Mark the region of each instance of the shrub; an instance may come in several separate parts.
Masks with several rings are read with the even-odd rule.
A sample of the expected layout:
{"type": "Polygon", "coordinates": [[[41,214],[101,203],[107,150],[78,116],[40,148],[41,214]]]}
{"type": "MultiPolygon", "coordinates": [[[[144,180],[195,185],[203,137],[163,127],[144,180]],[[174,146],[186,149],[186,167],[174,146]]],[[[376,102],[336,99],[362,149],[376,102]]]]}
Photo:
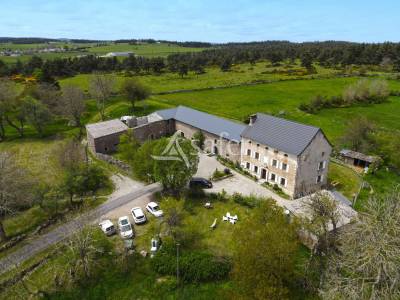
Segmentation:
{"type": "MultiPolygon", "coordinates": [[[[221,280],[227,278],[231,269],[231,262],[226,258],[220,257],[216,257],[209,253],[196,250],[192,250],[189,252],[182,250],[179,260],[179,267],[181,276],[180,279],[188,283],[197,283],[217,280],[221,280]]],[[[159,252],[154,257],[151,261],[151,265],[154,270],[161,275],[176,275],[176,265],[177,261],[176,256],[176,246],[171,242],[164,242],[163,246],[159,252]]]]}
{"type": "Polygon", "coordinates": [[[240,205],[245,206],[251,208],[253,208],[259,205],[259,204],[262,200],[261,199],[257,197],[252,195],[250,196],[243,196],[242,194],[238,193],[234,193],[232,196],[232,200],[236,203],[240,205]]]}

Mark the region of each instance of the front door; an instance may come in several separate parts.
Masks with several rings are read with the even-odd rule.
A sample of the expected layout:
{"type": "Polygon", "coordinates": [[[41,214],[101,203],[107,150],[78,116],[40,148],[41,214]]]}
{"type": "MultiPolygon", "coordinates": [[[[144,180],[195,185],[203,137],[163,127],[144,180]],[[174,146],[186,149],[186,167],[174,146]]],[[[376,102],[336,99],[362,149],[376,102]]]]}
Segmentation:
{"type": "Polygon", "coordinates": [[[267,173],[266,169],[262,169],[261,174],[261,179],[265,179],[265,181],[267,177],[267,173]]]}

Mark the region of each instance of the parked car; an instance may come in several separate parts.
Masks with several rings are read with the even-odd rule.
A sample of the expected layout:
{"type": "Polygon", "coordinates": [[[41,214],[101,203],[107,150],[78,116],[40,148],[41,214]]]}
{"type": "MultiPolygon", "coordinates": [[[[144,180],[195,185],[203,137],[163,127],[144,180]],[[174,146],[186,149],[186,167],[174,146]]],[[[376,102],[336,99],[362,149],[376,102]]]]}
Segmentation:
{"type": "Polygon", "coordinates": [[[154,202],[149,202],[146,207],[147,211],[156,217],[162,217],[163,215],[163,211],[159,208],[158,204],[154,202]]]}
{"type": "Polygon", "coordinates": [[[120,236],[125,239],[132,238],[134,235],[133,229],[128,217],[129,216],[123,216],[118,219],[118,225],[120,233],[120,236]]]}
{"type": "Polygon", "coordinates": [[[192,188],[211,188],[213,187],[212,182],[204,178],[200,177],[194,177],[190,180],[189,185],[189,187],[192,188]]]}
{"type": "Polygon", "coordinates": [[[109,236],[113,235],[116,231],[113,223],[109,220],[105,220],[98,224],[99,225],[102,231],[108,236],[109,236]]]}
{"type": "Polygon", "coordinates": [[[135,207],[131,209],[131,211],[135,224],[141,224],[146,222],[147,220],[145,215],[143,211],[140,207],[135,207]]]}
{"type": "Polygon", "coordinates": [[[154,238],[152,238],[151,241],[151,245],[150,252],[154,254],[158,250],[160,245],[159,244],[159,240],[154,238]]]}

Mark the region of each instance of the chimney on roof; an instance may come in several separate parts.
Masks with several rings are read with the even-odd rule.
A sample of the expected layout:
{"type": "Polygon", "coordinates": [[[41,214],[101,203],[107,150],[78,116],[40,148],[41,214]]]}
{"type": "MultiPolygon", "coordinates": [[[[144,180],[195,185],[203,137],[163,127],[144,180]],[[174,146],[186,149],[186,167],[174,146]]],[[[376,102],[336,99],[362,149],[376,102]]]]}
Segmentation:
{"type": "Polygon", "coordinates": [[[249,120],[249,124],[250,126],[254,124],[256,122],[257,118],[257,114],[252,114],[254,115],[250,115],[249,120]]]}

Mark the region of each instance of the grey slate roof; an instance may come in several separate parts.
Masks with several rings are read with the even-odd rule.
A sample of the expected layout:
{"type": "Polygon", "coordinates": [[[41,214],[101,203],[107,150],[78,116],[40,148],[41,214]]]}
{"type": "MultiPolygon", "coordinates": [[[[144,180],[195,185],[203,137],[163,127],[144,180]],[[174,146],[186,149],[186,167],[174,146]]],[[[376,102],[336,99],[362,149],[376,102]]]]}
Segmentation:
{"type": "Polygon", "coordinates": [[[242,133],[242,137],[247,138],[281,151],[291,154],[297,155],[301,154],[320,130],[319,128],[291,121],[260,113],[256,113],[257,117],[253,125],[249,125],[242,133]]]}
{"type": "Polygon", "coordinates": [[[127,131],[128,127],[128,126],[124,124],[124,123],[117,119],[113,119],[115,120],[112,120],[96,123],[86,125],[86,129],[89,134],[94,138],[97,138],[110,135],[112,134],[119,133],[126,131],[127,131]]]}
{"type": "Polygon", "coordinates": [[[351,158],[356,159],[362,160],[367,162],[372,163],[378,159],[377,157],[373,156],[369,156],[362,153],[346,149],[344,149],[340,151],[340,154],[343,156],[351,158]]]}
{"type": "Polygon", "coordinates": [[[200,129],[201,130],[217,135],[225,134],[222,136],[229,140],[235,140],[240,142],[241,138],[241,134],[246,127],[246,125],[242,124],[219,117],[196,110],[183,106],[179,106],[175,108],[158,111],[154,112],[164,120],[173,119],[200,129]]]}

